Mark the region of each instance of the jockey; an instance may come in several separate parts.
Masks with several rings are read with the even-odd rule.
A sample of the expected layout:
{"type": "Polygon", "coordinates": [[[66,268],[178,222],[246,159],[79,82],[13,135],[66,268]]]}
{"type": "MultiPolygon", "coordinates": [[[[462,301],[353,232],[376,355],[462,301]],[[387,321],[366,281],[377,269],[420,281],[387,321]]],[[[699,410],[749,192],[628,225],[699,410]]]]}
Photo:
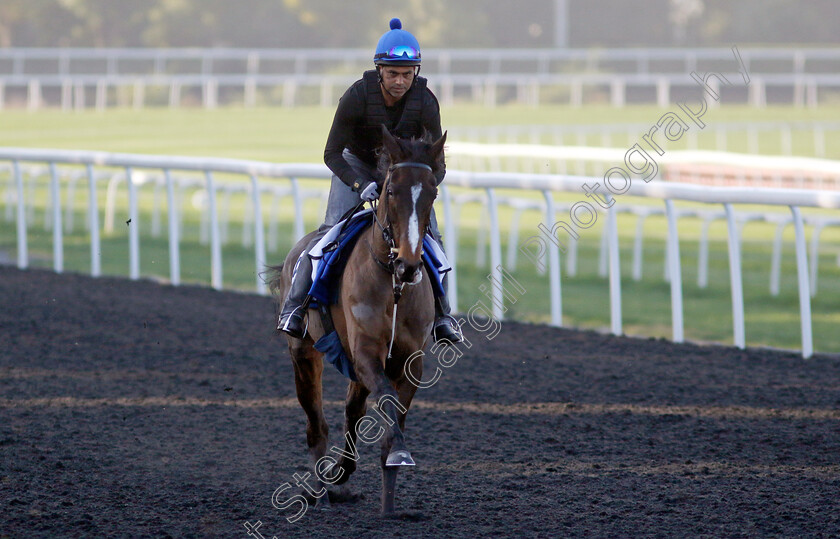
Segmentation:
{"type": "MultiPolygon", "coordinates": [[[[327,141],[324,156],[325,162],[333,173],[325,219],[316,236],[308,246],[307,252],[327,230],[338,222],[344,214],[364,201],[373,201],[379,198],[377,182],[381,185],[384,179],[377,170],[377,151],[382,145],[381,125],[385,125],[393,135],[404,138],[420,138],[427,131],[435,141],[442,136],[438,101],[426,85],[426,79],[419,76],[421,57],[419,43],[412,34],[402,29],[401,21],[395,18],[390,21],[390,30],[380,37],[374,56],[375,69],[367,71],[341,97],[327,141]]],[[[301,339],[305,333],[304,317],[311,283],[311,261],[308,255],[299,258],[290,289],[281,312],[278,329],[301,339]]],[[[436,298],[436,314],[433,332],[436,341],[444,339],[454,343],[462,342],[459,324],[451,315],[447,297],[436,298]]],[[[434,239],[442,245],[435,214],[432,208],[430,227],[434,239]]],[[[442,183],[445,169],[435,176],[437,184],[442,183]]]]}

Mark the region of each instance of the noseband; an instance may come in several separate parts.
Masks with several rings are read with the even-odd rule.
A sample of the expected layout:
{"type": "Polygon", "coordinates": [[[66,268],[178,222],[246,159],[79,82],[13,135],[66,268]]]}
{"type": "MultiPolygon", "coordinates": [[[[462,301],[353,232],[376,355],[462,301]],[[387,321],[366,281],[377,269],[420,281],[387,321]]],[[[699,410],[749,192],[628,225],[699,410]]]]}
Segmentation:
{"type": "Polygon", "coordinates": [[[424,169],[430,172],[433,172],[432,168],[428,165],[422,163],[416,162],[402,162],[391,165],[388,170],[389,174],[393,172],[393,170],[401,168],[419,168],[424,169]]]}

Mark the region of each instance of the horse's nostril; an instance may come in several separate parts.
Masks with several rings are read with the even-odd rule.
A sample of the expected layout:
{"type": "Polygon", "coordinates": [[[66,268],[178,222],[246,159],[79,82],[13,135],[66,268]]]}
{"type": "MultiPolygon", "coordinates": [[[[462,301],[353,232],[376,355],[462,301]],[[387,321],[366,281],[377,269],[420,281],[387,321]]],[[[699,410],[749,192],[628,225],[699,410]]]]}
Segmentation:
{"type": "Polygon", "coordinates": [[[416,276],[419,269],[419,265],[409,265],[404,266],[404,270],[403,274],[401,278],[404,282],[413,282],[416,276]]]}
{"type": "Polygon", "coordinates": [[[396,259],[394,265],[395,275],[402,283],[413,283],[416,279],[420,268],[420,264],[408,264],[402,259],[396,259]]]}

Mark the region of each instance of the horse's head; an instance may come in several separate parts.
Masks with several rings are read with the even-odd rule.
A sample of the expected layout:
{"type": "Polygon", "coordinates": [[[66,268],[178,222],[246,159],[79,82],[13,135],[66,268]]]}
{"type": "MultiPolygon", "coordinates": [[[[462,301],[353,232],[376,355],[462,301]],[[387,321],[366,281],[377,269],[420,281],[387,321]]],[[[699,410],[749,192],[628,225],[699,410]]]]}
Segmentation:
{"type": "Polygon", "coordinates": [[[438,140],[433,142],[417,139],[408,140],[394,138],[383,125],[383,152],[380,165],[384,170],[384,183],[379,200],[379,217],[384,226],[389,227],[393,240],[393,259],[395,276],[400,282],[414,285],[422,278],[422,240],[429,223],[433,203],[437,195],[435,174],[443,167],[443,149],[446,138],[446,133],[438,140]]]}

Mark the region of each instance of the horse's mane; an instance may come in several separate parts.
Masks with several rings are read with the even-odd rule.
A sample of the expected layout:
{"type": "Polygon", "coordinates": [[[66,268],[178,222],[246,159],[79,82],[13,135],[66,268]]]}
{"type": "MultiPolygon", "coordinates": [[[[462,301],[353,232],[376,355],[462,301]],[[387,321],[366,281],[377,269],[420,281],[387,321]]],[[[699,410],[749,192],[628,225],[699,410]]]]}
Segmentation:
{"type": "MultiPolygon", "coordinates": [[[[407,139],[394,137],[401,149],[404,157],[399,160],[399,162],[409,161],[422,163],[431,167],[434,174],[437,174],[445,168],[443,151],[437,160],[431,153],[432,145],[435,141],[427,130],[422,137],[407,139]]],[[[391,157],[386,150],[382,147],[377,150],[378,160],[378,171],[383,178],[387,176],[388,169],[392,164],[391,157]]]]}

